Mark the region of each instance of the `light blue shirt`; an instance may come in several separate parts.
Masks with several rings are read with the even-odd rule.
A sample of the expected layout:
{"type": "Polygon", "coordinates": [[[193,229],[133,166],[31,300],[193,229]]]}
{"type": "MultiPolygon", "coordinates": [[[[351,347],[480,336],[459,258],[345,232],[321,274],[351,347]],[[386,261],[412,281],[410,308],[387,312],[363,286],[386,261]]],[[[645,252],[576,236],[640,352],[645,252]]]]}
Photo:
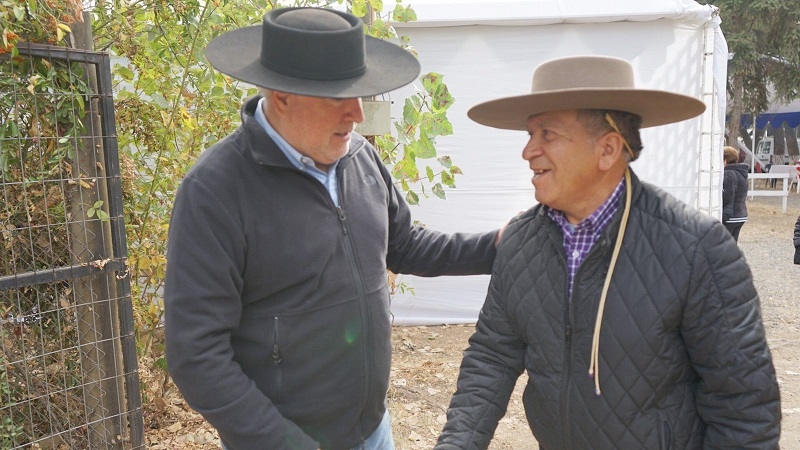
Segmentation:
{"type": "Polygon", "coordinates": [[[291,163],[298,169],[309,174],[319,181],[327,190],[333,202],[337,207],[339,206],[338,195],[338,187],[336,175],[338,161],[331,164],[327,173],[317,168],[314,161],[310,157],[303,155],[291,146],[269,123],[264,113],[264,107],[265,99],[261,98],[258,103],[255,113],[255,119],[259,123],[269,136],[277,145],[291,163]]]}

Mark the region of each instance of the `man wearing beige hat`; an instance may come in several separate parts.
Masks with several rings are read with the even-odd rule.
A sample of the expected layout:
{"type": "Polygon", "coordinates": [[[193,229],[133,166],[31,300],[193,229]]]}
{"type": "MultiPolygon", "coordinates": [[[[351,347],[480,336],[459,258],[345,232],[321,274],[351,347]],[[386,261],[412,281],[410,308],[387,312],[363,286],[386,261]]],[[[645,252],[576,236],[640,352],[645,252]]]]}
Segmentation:
{"type": "Polygon", "coordinates": [[[642,152],[639,129],[690,119],[704,112],[704,105],[695,98],[668,92],[635,88],[632,65],[619,58],[591,56],[554,59],[535,68],[531,94],[493,100],[473,107],[468,115],[478,123],[501,129],[526,131],[530,138],[521,153],[533,173],[532,181],[539,204],[511,221],[500,244],[485,304],[463,359],[459,378],[436,449],[486,449],[505,410],[518,377],[526,370],[528,379],[522,399],[530,428],[541,449],[777,449],[781,417],[778,386],[762,322],[759,300],[747,263],[735,242],[720,221],[686,206],[658,188],[640,181],[629,166],[642,152]]]}
{"type": "Polygon", "coordinates": [[[414,81],[421,69],[415,57],[396,45],[365,36],[362,22],[351,14],[316,8],[286,8],[269,11],[261,25],[230,31],[214,39],[205,50],[208,61],[221,72],[262,88],[262,95],[244,101],[240,128],[205,151],[183,180],[176,197],[170,226],[165,293],[166,354],[169,371],[188,404],[217,429],[227,450],[295,450],[332,449],[386,450],[394,448],[386,401],[391,361],[391,320],[386,270],[426,276],[490,273],[498,232],[447,235],[413,225],[408,207],[375,149],[353,129],[364,117],[360,98],[386,92],[414,81]]]}

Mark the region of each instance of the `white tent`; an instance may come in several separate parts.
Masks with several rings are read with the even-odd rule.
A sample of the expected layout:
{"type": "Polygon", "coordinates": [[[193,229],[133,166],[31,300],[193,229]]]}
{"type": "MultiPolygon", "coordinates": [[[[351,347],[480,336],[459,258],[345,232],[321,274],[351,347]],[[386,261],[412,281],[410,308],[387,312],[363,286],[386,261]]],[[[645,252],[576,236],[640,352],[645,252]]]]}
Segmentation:
{"type": "MultiPolygon", "coordinates": [[[[724,123],[727,50],[715,8],[687,0],[607,0],[559,0],[497,1],[409,0],[419,19],[409,24],[393,24],[401,36],[410,36],[412,46],[418,50],[423,72],[441,72],[456,102],[448,112],[455,134],[437,139],[438,154],[449,154],[465,174],[456,178],[457,188],[447,191],[447,200],[425,199],[413,211],[417,220],[441,231],[482,231],[497,228],[518,212],[530,208],[535,202],[530,172],[520,154],[527,137],[524,132],[498,130],[478,125],[467,118],[466,111],[479,102],[499,97],[523,94],[529,90],[533,69],[541,62],[563,56],[589,54],[618,56],[633,63],[638,86],[679,92],[699,98],[707,104],[707,112],[699,118],[667,126],[643,130],[644,149],[641,158],[631,166],[642,179],[663,188],[690,205],[719,218],[721,198],[722,138],[724,123]]],[[[488,276],[424,278],[405,276],[400,280],[414,289],[415,294],[396,294],[392,306],[395,324],[473,323],[484,300],[488,276]]],[[[391,93],[393,117],[402,115],[402,99],[413,92],[413,86],[391,93]]]]}

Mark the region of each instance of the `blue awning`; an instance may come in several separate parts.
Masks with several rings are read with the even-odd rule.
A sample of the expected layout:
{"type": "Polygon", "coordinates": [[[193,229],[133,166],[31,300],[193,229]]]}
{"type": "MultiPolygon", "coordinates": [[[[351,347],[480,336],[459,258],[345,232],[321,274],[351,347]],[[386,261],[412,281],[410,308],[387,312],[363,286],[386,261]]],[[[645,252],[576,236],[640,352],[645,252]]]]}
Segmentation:
{"type": "MultiPolygon", "coordinates": [[[[761,114],[756,117],[756,129],[763,129],[769,123],[774,128],[780,128],[784,122],[791,128],[796,128],[800,123],[800,111],[798,112],[779,113],[771,114],[761,114]]],[[[741,115],[741,126],[746,127],[752,126],[752,115],[746,114],[741,115]]]]}

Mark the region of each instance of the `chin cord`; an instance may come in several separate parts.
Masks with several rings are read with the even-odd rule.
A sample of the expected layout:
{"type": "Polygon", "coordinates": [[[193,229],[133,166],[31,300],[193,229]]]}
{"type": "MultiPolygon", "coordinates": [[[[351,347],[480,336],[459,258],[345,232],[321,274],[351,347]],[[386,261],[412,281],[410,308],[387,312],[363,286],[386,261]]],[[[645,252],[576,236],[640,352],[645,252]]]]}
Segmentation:
{"type": "Polygon", "coordinates": [[[589,376],[594,378],[595,388],[595,394],[599,397],[601,394],[599,376],[599,349],[600,333],[602,325],[602,320],[608,291],[617,260],[622,244],[630,212],[631,204],[631,179],[630,170],[626,168],[625,177],[626,188],[624,209],[622,217],[611,259],[609,268],[605,280],[599,304],[594,331],[590,359],[589,376]]]}

